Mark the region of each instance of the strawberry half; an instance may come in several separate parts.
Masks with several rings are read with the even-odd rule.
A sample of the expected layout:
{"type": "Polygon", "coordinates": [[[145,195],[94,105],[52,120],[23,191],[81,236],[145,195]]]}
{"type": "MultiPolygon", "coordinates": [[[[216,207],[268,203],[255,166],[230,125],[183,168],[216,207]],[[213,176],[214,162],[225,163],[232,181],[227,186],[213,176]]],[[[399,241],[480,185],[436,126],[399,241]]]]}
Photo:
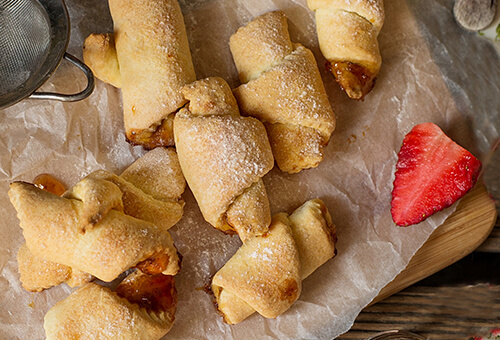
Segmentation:
{"type": "Polygon", "coordinates": [[[419,223],[438,211],[448,207],[467,193],[476,183],[481,167],[481,162],[470,153],[452,140],[436,125],[432,123],[424,123],[415,126],[405,137],[398,155],[391,205],[391,212],[393,220],[398,226],[407,226],[419,223]]]}

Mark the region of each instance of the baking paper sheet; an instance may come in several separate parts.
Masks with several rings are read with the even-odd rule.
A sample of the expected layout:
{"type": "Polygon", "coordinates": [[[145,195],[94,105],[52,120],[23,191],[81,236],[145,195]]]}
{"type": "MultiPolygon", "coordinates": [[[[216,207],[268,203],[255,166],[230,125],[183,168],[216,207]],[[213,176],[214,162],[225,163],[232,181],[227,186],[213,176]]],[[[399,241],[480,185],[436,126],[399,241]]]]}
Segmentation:
{"type": "MultiPolygon", "coordinates": [[[[231,326],[224,324],[203,288],[218,269],[228,260],[241,244],[238,238],[225,235],[214,229],[204,221],[189,189],[183,194],[186,202],[184,218],[170,230],[184,259],[182,269],[176,278],[179,300],[175,326],[165,338],[180,339],[331,339],[347,331],[360,311],[400,272],[432,232],[455,210],[453,206],[418,225],[406,228],[396,228],[390,217],[390,202],[397,152],[404,136],[416,124],[428,121],[436,123],[455,140],[481,158],[487,153],[493,140],[498,137],[498,54],[476,35],[463,32],[454,24],[451,12],[452,1],[420,1],[408,6],[403,1],[385,0],[386,21],[379,37],[383,65],[374,90],[361,102],[349,100],[325,69],[315,33],[314,15],[302,0],[181,0],[197,77],[220,76],[235,88],[239,83],[228,45],[229,36],[240,26],[266,11],[281,9],[287,13],[292,41],[301,43],[312,50],[316,57],[333,108],[337,117],[337,127],[325,152],[325,159],[318,168],[292,175],[284,174],[275,168],[264,178],[273,212],[291,212],[305,201],[317,197],[325,200],[338,230],[338,256],[321,267],[304,282],[302,295],[292,308],[276,319],[268,320],[254,314],[239,325],[231,326]],[[483,56],[490,64],[479,63],[483,56]]],[[[67,296],[72,289],[63,285],[36,294],[25,291],[20,285],[16,259],[17,250],[24,241],[15,212],[7,197],[8,184],[15,180],[32,181],[37,174],[49,172],[69,187],[94,170],[101,169],[119,173],[145,152],[141,148],[128,145],[124,138],[120,90],[96,80],[96,90],[89,99],[75,103],[26,100],[0,112],[0,239],[0,339],[44,339],[43,317],[53,304],[67,296]]],[[[67,0],[73,30],[68,52],[80,57],[83,40],[91,33],[111,32],[112,24],[106,0],[67,0]]],[[[50,91],[76,91],[84,86],[84,76],[63,62],[56,73],[42,89],[50,91]]]]}

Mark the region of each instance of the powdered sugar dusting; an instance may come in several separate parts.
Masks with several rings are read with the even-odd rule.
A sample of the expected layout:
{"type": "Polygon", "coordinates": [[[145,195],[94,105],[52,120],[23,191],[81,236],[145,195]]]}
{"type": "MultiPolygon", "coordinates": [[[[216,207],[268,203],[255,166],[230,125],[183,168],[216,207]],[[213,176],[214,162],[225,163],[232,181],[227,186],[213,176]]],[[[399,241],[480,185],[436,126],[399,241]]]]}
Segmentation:
{"type": "MultiPolygon", "coordinates": [[[[273,160],[263,125],[255,119],[247,117],[221,116],[189,117],[186,110],[176,116],[176,134],[177,146],[182,168],[186,168],[185,162],[191,163],[190,170],[185,170],[186,178],[206,216],[215,216],[220,217],[234,199],[254,182],[260,178],[272,168],[273,160]]],[[[217,222],[209,218],[209,222],[213,223],[217,222]]]]}
{"type": "Polygon", "coordinates": [[[335,117],[328,98],[312,52],[299,44],[292,44],[287,30],[286,17],[283,12],[271,12],[263,15],[255,19],[231,37],[231,50],[242,81],[251,80],[234,90],[239,103],[243,114],[253,116],[264,122],[274,124],[288,124],[275,129],[267,129],[273,143],[273,151],[279,167],[284,171],[295,172],[318,165],[322,158],[322,146],[326,145],[335,127],[335,117]],[[301,138],[297,136],[294,125],[318,130],[323,139],[318,143],[317,139],[301,138]],[[282,132],[288,125],[291,129],[290,133],[282,132]],[[310,150],[317,150],[314,157],[310,157],[310,150]],[[252,44],[250,48],[246,49],[248,39],[252,44]]]}

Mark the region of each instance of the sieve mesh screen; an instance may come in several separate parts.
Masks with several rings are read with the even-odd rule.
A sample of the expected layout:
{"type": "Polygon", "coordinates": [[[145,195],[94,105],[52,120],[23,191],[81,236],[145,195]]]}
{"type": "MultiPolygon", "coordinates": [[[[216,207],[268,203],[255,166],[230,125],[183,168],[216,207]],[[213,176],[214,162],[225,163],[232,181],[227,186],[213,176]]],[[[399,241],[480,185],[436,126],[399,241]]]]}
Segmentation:
{"type": "Polygon", "coordinates": [[[51,35],[51,28],[49,18],[45,10],[39,2],[35,0],[0,0],[0,95],[11,92],[25,83],[32,73],[36,73],[49,53],[51,35]]]}

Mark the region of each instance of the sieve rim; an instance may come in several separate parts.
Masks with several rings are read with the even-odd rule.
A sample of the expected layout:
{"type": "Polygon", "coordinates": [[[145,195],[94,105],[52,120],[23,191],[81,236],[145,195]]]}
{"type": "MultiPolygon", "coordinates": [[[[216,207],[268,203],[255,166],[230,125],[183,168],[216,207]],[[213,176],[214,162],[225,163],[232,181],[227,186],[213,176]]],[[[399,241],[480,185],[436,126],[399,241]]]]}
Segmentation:
{"type": "Polygon", "coordinates": [[[64,0],[35,0],[42,6],[48,16],[50,27],[50,44],[46,57],[37,72],[33,72],[24,83],[13,91],[0,95],[0,109],[13,105],[28,97],[32,94],[48,80],[60,64],[68,47],[70,36],[70,20],[68,11],[66,6],[64,0]]]}

